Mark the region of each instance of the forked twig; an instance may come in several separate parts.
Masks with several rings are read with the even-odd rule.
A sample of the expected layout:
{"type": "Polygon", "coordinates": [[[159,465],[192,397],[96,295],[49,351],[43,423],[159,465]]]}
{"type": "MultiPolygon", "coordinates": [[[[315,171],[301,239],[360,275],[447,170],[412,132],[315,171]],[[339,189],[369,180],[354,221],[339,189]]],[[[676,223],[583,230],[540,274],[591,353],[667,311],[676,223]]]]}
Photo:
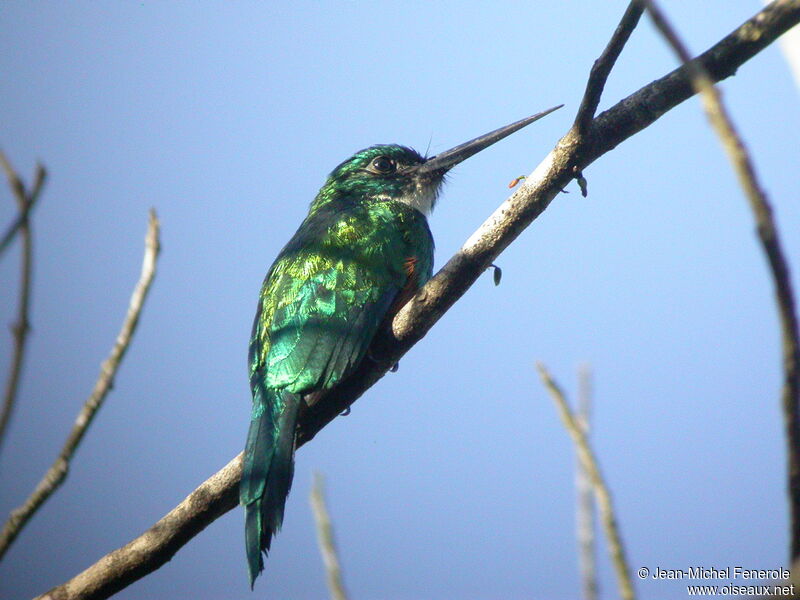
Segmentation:
{"type": "Polygon", "coordinates": [[[159,250],[159,223],[154,210],[151,209],[145,243],[145,250],[141,274],[132,295],[126,317],[111,353],[101,366],[100,374],[92,392],[79,413],[71,431],[59,455],[24,504],[12,511],[0,534],[0,557],[1,559],[21,530],[43,503],[47,500],[66,478],[72,457],[110,389],[119,366],[129,346],[146,298],[155,274],[157,258],[159,250]]]}
{"type": "Polygon", "coordinates": [[[31,291],[32,256],[32,238],[29,220],[30,211],[40,196],[46,177],[46,171],[42,165],[37,165],[32,191],[28,192],[21,179],[11,165],[4,153],[0,150],[0,166],[5,172],[19,209],[19,217],[4,236],[0,252],[8,245],[16,232],[20,232],[22,240],[21,272],[17,319],[12,328],[14,343],[14,351],[0,411],[0,449],[5,438],[5,434],[15,405],[26,347],[27,337],[30,328],[29,319],[31,291]]]}
{"type": "Polygon", "coordinates": [[[578,456],[587,474],[592,485],[609,546],[609,550],[617,575],[620,596],[625,600],[633,600],[635,595],[625,551],[614,512],[611,494],[603,478],[596,458],[581,427],[573,414],[565,398],[563,392],[542,363],[536,364],[541,379],[556,404],[561,418],[575,445],[578,456]]]}
{"type": "Polygon", "coordinates": [[[593,64],[582,100],[573,125],[578,135],[584,135],[595,115],[607,80],[616,61],[638,23],[645,8],[636,0],[631,0],[615,31],[601,55],[593,64]]]}

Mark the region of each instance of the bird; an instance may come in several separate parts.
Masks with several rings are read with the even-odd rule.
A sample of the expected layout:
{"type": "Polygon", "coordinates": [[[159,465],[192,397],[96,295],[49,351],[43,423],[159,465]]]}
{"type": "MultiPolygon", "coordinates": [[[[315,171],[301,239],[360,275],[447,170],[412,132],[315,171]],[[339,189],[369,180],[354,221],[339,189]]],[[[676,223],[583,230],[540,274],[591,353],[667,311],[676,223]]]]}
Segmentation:
{"type": "Polygon", "coordinates": [[[347,378],[368,355],[369,345],[379,328],[432,277],[434,242],[427,219],[435,204],[448,171],[458,163],[555,110],[558,106],[501,128],[429,158],[403,145],[375,145],[357,152],[333,170],[314,199],[301,226],[277,256],[262,283],[247,354],[253,406],[245,448],[239,498],[245,512],[245,542],[251,589],[262,570],[274,536],[280,529],[293,476],[298,416],[306,395],[331,389],[347,378]]]}

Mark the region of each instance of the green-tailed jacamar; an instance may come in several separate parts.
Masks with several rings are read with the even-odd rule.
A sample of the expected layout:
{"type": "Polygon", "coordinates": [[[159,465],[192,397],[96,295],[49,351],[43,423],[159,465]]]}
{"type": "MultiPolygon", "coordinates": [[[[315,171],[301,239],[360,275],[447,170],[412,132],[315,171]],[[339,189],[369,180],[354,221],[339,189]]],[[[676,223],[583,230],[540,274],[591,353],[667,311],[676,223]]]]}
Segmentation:
{"type": "Polygon", "coordinates": [[[426,218],[435,203],[446,173],[456,164],[556,109],[551,109],[492,132],[430,158],[400,145],[376,145],[358,152],[335,168],[310,206],[307,217],[272,265],[262,286],[249,347],[249,374],[253,400],[252,418],[246,444],[239,498],[246,511],[246,546],[251,584],[263,569],[262,553],[268,553],[272,537],[281,526],[286,498],[291,486],[298,410],[305,394],[333,387],[351,374],[363,358],[381,322],[390,317],[431,277],[434,244],[426,218]]]}

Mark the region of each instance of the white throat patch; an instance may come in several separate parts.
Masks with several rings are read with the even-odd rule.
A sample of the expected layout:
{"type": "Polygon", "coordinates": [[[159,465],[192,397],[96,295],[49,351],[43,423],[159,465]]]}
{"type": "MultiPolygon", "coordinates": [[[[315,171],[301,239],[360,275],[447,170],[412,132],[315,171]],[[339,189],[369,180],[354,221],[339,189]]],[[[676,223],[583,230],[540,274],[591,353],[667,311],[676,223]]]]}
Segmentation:
{"type": "Polygon", "coordinates": [[[439,195],[440,185],[427,185],[419,181],[411,192],[397,199],[399,201],[419,211],[426,216],[430,215],[433,207],[439,195]]]}

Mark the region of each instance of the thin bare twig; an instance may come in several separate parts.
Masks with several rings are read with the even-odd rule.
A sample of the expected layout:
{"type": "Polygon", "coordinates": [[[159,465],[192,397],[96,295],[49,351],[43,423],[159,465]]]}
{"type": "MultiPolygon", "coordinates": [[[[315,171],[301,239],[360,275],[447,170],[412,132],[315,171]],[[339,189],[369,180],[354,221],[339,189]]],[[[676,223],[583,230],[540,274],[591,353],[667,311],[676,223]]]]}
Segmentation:
{"type": "Polygon", "coordinates": [[[109,356],[101,366],[101,372],[92,392],[79,413],[71,431],[58,457],[23,505],[12,511],[0,534],[0,559],[3,556],[26,523],[61,484],[67,476],[71,459],[111,387],[118,368],[129,346],[137,325],[146,298],[155,274],[157,257],[159,250],[159,224],[155,211],[151,209],[145,243],[145,251],[140,278],[134,289],[123,325],[109,356]]]}
{"type": "Polygon", "coordinates": [[[582,100],[573,125],[578,135],[583,135],[587,130],[595,114],[600,101],[605,84],[616,61],[638,23],[644,8],[637,0],[631,0],[615,31],[601,55],[594,63],[590,73],[582,100]]]}
{"type": "MultiPolygon", "coordinates": [[[[30,214],[35,203],[35,202],[28,202],[25,207],[10,224],[0,240],[0,256],[7,249],[17,233],[21,230],[23,226],[27,224],[30,214]]],[[[16,193],[16,189],[12,183],[12,188],[16,193]]]]}
{"type": "Polygon", "coordinates": [[[5,438],[6,430],[15,406],[26,346],[28,332],[30,328],[29,319],[32,264],[32,236],[28,218],[31,210],[40,196],[46,177],[46,171],[42,165],[37,165],[32,191],[28,192],[21,179],[13,168],[4,153],[0,150],[0,165],[5,172],[19,209],[19,215],[16,222],[17,228],[12,227],[4,237],[0,252],[13,237],[15,232],[19,231],[22,239],[21,272],[17,319],[12,328],[14,343],[14,351],[0,411],[0,449],[5,438]]]}
{"type": "Polygon", "coordinates": [[[319,473],[315,471],[313,486],[310,496],[310,500],[317,530],[318,542],[326,572],[326,579],[332,600],[347,600],[347,596],[342,579],[341,569],[333,533],[332,525],[326,505],[324,491],[324,477],[319,473]]]}
{"type": "Polygon", "coordinates": [[[653,0],[644,0],[655,24],[687,68],[694,86],[701,97],[705,111],[727,154],[755,217],[757,232],[773,278],[782,334],[782,350],[783,382],[781,402],[786,433],[788,484],[790,511],[791,561],[800,558],[800,337],[789,268],[782,249],[771,206],[758,179],[753,163],[724,105],[720,94],[702,65],[692,60],[687,49],[653,0]]]}
{"type": "MultiPolygon", "coordinates": [[[[309,441],[326,425],[355,401],[402,357],[466,291],[507,246],[536,218],[575,176],[575,167],[581,170],[694,94],[684,69],[680,68],[646,85],[594,119],[586,136],[578,140],[572,131],[567,133],[534,172],[484,223],[436,275],[394,318],[391,332],[381,332],[373,344],[380,349],[381,360],[363,361],[354,374],[330,393],[307,399],[312,406],[301,416],[298,432],[298,447],[309,441]]],[[[212,476],[151,528],[125,546],[113,551],[68,581],[47,592],[42,598],[65,600],[84,600],[105,598],[159,568],[196,534],[218,517],[236,506],[241,466],[241,453],[222,470],[212,476]]],[[[716,81],[729,77],[743,64],[800,21],[800,0],[781,0],[772,3],[709,49],[699,58],[716,81]]]]}
{"type": "Polygon", "coordinates": [[[591,482],[608,542],[609,550],[617,575],[620,596],[625,600],[633,600],[635,595],[624,547],[615,516],[611,494],[602,476],[597,459],[569,406],[560,387],[552,378],[543,363],[536,364],[541,379],[557,406],[560,416],[576,447],[577,454],[591,482]]]}
{"type": "MultiPolygon", "coordinates": [[[[582,583],[583,595],[586,600],[598,600],[598,584],[596,571],[595,548],[595,509],[590,478],[581,460],[577,460],[576,469],[577,511],[577,534],[579,549],[579,567],[582,583]]],[[[592,392],[591,389],[591,372],[588,365],[584,365],[579,370],[578,376],[579,386],[577,424],[588,441],[590,430],[592,392]]]]}

